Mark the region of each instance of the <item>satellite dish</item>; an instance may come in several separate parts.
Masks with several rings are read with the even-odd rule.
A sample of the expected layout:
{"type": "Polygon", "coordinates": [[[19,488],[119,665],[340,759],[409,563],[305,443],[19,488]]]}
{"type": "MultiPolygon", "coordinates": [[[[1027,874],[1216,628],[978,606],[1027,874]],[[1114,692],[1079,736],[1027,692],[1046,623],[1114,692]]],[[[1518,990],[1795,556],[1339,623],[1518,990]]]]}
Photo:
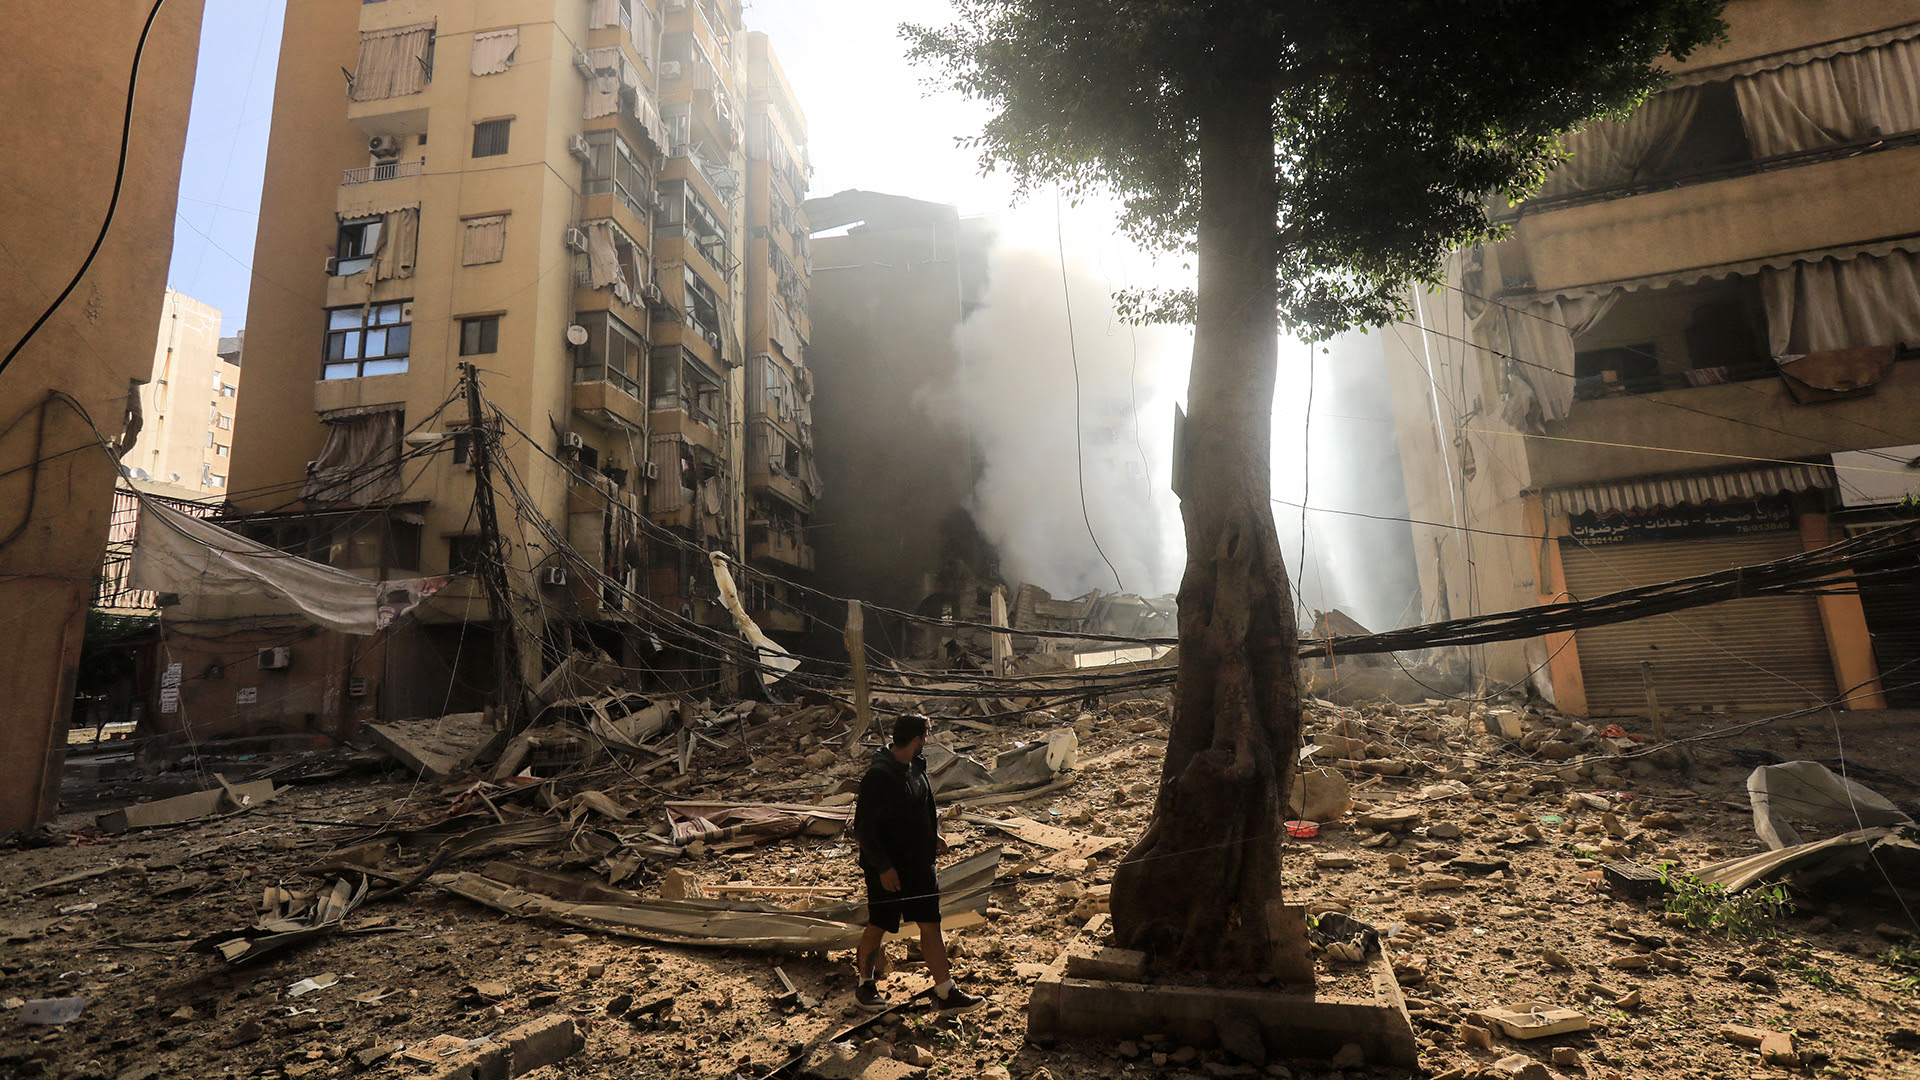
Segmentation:
{"type": "Polygon", "coordinates": [[[581,346],[587,343],[589,335],[587,330],[583,325],[573,324],[566,329],[566,337],[569,343],[575,346],[581,346]]]}

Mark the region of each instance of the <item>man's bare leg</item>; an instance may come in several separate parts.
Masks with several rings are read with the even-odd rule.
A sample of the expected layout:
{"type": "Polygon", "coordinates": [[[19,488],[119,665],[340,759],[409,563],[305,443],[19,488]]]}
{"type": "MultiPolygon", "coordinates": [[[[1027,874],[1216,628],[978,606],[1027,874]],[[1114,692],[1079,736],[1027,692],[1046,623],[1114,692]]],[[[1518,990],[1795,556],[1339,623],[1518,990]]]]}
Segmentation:
{"type": "Polygon", "coordinates": [[[926,963],[929,975],[936,987],[944,985],[950,977],[949,963],[941,932],[941,925],[936,922],[923,922],[919,924],[921,953],[926,963]]]}
{"type": "MultiPolygon", "coordinates": [[[[863,983],[874,980],[874,962],[886,931],[879,926],[867,925],[864,930],[856,949],[856,972],[858,980],[863,983]]],[[[944,968],[944,951],[942,955],[944,968]]]]}

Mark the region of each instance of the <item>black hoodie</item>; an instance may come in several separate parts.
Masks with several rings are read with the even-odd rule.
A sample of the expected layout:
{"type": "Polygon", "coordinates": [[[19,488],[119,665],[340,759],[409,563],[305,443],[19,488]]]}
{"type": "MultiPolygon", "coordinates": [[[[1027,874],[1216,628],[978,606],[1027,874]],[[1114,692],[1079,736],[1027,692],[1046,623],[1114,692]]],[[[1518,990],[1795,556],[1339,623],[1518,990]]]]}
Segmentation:
{"type": "Polygon", "coordinates": [[[937,813],[924,758],[916,754],[910,763],[902,763],[887,746],[877,750],[861,782],[856,805],[854,824],[861,866],[878,873],[897,868],[909,871],[918,868],[932,869],[936,855],[937,813]]]}

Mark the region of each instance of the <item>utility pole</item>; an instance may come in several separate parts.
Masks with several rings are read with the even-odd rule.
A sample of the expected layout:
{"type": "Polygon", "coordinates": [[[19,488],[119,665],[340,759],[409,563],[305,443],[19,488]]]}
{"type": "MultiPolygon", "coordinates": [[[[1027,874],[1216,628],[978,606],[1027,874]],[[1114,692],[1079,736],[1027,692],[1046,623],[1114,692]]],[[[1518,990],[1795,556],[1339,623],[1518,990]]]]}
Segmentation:
{"type": "Polygon", "coordinates": [[[498,526],[492,477],[492,457],[496,447],[493,428],[484,422],[476,368],[470,363],[461,363],[469,412],[469,456],[475,478],[475,515],[480,531],[480,550],[475,571],[488,597],[488,606],[495,620],[494,657],[497,674],[501,725],[512,734],[522,728],[523,701],[519,650],[511,607],[511,590],[506,571],[505,542],[498,526]]]}

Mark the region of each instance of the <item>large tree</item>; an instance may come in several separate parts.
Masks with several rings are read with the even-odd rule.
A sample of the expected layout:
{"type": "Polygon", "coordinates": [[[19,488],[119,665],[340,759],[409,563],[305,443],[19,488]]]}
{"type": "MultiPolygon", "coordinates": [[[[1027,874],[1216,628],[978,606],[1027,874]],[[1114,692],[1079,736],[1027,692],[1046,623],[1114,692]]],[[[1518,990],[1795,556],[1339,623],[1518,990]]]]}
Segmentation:
{"type": "Polygon", "coordinates": [[[1135,319],[1190,319],[1196,330],[1179,480],[1188,557],[1179,596],[1179,668],[1173,724],[1151,825],[1118,866],[1111,893],[1115,932],[1123,945],[1147,950],[1164,967],[1229,972],[1267,971],[1280,944],[1266,911],[1279,894],[1279,838],[1300,730],[1293,610],[1270,505],[1269,454],[1279,326],[1310,341],[1401,316],[1410,283],[1435,281],[1447,251],[1498,237],[1487,208],[1532,191],[1555,160],[1561,135],[1595,116],[1622,113],[1661,84],[1660,58],[1681,57],[1722,34],[1721,0],[956,0],[950,27],[903,26],[913,57],[995,112],[974,142],[986,167],[1008,169],[1023,190],[1051,182],[1074,194],[1107,191],[1124,205],[1124,227],[1144,245],[1197,252],[1197,289],[1123,296],[1135,319]]]}

